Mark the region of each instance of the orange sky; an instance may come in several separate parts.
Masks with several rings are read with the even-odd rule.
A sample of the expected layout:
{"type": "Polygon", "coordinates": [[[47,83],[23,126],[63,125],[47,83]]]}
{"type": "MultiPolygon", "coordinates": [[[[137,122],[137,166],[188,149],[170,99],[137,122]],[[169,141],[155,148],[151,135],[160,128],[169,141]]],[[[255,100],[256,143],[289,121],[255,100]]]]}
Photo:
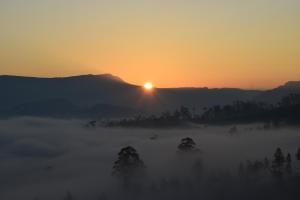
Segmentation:
{"type": "Polygon", "coordinates": [[[163,1],[153,0],[132,0],[128,1],[108,0],[93,1],[89,0],[45,0],[41,1],[33,0],[1,0],[0,5],[0,74],[9,74],[46,77],[85,74],[110,73],[119,76],[128,82],[140,85],[148,81],[152,82],[156,87],[178,87],[191,86],[259,88],[268,88],[277,86],[289,80],[300,80],[300,28],[298,24],[300,20],[300,2],[293,0],[253,0],[248,2],[233,0],[185,0],[167,0],[163,1]]]}

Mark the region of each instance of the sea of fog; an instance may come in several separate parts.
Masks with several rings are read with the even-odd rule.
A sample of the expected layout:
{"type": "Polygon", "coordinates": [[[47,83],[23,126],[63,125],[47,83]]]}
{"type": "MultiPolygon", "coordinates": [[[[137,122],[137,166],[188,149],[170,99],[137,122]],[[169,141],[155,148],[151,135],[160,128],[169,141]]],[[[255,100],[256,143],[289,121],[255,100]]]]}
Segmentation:
{"type": "MultiPolygon", "coordinates": [[[[300,130],[293,128],[285,128],[264,130],[261,124],[237,125],[237,132],[229,133],[230,126],[216,126],[170,129],[139,129],[105,128],[100,127],[92,128],[85,127],[85,121],[75,120],[62,120],[31,118],[19,118],[7,120],[0,120],[0,200],[58,200],[67,199],[67,192],[72,195],[69,199],[83,200],[114,199],[245,199],[256,199],[253,193],[260,191],[253,185],[262,184],[270,198],[271,192],[283,186],[267,181],[253,184],[247,182],[242,188],[237,180],[238,169],[240,162],[263,160],[266,156],[271,160],[277,147],[281,148],[285,155],[289,152],[292,156],[294,174],[300,173],[300,161],[296,161],[295,154],[300,146],[300,130]],[[120,149],[129,145],[135,148],[146,165],[146,175],[138,186],[125,189],[118,178],[112,176],[112,167],[120,149]],[[187,158],[179,154],[177,147],[183,137],[190,137],[195,141],[200,151],[192,158],[187,158]],[[194,160],[200,163],[195,171],[194,160]]],[[[282,199],[283,197],[274,194],[275,199],[282,199]]],[[[295,198],[294,193],[290,198],[295,198]]]]}

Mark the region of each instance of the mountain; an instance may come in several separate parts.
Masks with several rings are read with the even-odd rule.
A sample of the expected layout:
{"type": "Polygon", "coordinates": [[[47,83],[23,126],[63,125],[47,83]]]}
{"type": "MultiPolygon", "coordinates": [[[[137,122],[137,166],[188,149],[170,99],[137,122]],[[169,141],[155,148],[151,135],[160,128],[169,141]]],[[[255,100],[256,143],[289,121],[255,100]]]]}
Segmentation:
{"type": "Polygon", "coordinates": [[[131,116],[139,112],[131,108],[106,104],[98,104],[91,107],[82,107],[74,105],[73,103],[67,100],[61,99],[47,99],[45,100],[35,101],[18,105],[8,109],[2,110],[0,116],[10,117],[21,116],[32,116],[43,117],[66,118],[95,118],[110,117],[131,116]]]}
{"type": "Polygon", "coordinates": [[[265,91],[257,96],[256,98],[255,96],[255,100],[260,101],[272,103],[274,104],[278,102],[285,96],[292,93],[300,93],[300,81],[289,81],[283,85],[273,89],[265,91]]]}
{"type": "Polygon", "coordinates": [[[194,107],[197,111],[201,111],[203,107],[208,107],[219,104],[220,105],[229,104],[237,100],[247,100],[260,99],[274,100],[272,96],[278,97],[295,90],[299,89],[299,82],[290,82],[280,87],[268,91],[246,90],[231,88],[212,89],[204,88],[158,88],[151,92],[146,92],[142,87],[127,83],[118,77],[108,74],[101,75],[86,75],[56,78],[44,78],[13,76],[0,76],[0,114],[7,116],[16,116],[20,115],[41,116],[70,117],[113,117],[130,116],[140,113],[154,113],[177,108],[182,105],[190,107],[194,107]]]}
{"type": "Polygon", "coordinates": [[[126,95],[137,88],[137,87],[126,83],[117,77],[107,74],[102,75],[89,75],[77,76],[62,78],[41,78],[29,77],[7,76],[0,76],[0,109],[7,108],[21,104],[48,99],[64,99],[69,101],[76,105],[85,106],[89,106],[101,103],[122,104],[122,102],[116,97],[123,96],[123,103],[128,105],[126,95]]]}

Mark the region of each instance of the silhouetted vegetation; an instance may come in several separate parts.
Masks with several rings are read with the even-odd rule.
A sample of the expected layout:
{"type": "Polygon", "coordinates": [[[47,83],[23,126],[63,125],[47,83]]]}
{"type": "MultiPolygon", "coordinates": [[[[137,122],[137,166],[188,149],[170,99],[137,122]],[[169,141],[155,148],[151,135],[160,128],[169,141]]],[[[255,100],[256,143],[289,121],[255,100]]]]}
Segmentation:
{"type": "MultiPolygon", "coordinates": [[[[298,199],[299,175],[293,174],[291,169],[292,163],[292,158],[289,152],[285,158],[281,148],[277,148],[274,154],[271,166],[268,157],[261,161],[259,160],[242,162],[239,164],[236,177],[229,173],[212,174],[206,177],[202,176],[196,176],[199,171],[199,164],[201,170],[202,166],[197,157],[194,157],[197,171],[193,171],[193,179],[180,180],[175,178],[171,179],[162,179],[157,182],[153,182],[149,185],[144,185],[142,190],[138,192],[136,186],[132,192],[123,194],[130,194],[123,199],[140,199],[139,192],[146,196],[150,195],[155,199],[182,199],[175,195],[179,194],[189,199],[192,197],[200,197],[204,191],[210,196],[210,199],[252,199],[252,192],[258,192],[253,196],[257,199],[266,199],[266,197],[272,197],[276,199],[276,195],[284,195],[288,199],[298,199]],[[213,190],[207,191],[202,189],[208,187],[213,190]],[[168,193],[174,194],[169,196],[165,197],[168,193]],[[236,189],[242,190],[240,194],[236,189]],[[215,194],[221,192],[220,196],[215,194]]],[[[144,170],[145,166],[143,162],[136,151],[133,147],[128,146],[120,150],[118,159],[115,163],[113,169],[113,175],[116,175],[127,181],[123,183],[128,186],[128,181],[137,171],[144,170]]],[[[195,142],[190,138],[183,138],[178,148],[183,151],[191,151],[195,150],[195,142]]],[[[63,199],[68,200],[74,199],[70,191],[66,195],[63,199]]],[[[112,199],[103,194],[97,199],[112,199]]],[[[130,191],[125,186],[125,191],[130,191]]]]}
{"type": "Polygon", "coordinates": [[[120,152],[118,154],[118,160],[114,163],[112,175],[113,175],[122,179],[123,180],[125,185],[130,183],[129,182],[131,178],[133,178],[143,172],[143,170],[145,167],[144,162],[140,159],[139,155],[136,150],[133,147],[129,146],[128,147],[122,148],[120,152]]]}
{"type": "MultiPolygon", "coordinates": [[[[244,123],[265,122],[264,129],[270,129],[272,124],[273,127],[278,127],[282,124],[300,125],[300,94],[290,94],[282,99],[279,103],[275,105],[259,102],[249,101],[245,102],[241,101],[237,101],[230,105],[225,105],[223,106],[217,105],[210,108],[204,108],[204,112],[201,114],[192,113],[188,107],[182,106],[173,112],[166,111],[160,115],[143,116],[141,115],[131,119],[124,119],[116,121],[111,121],[106,124],[109,127],[117,126],[128,127],[165,127],[184,126],[190,123],[205,124],[227,124],[244,123]]],[[[237,129],[233,127],[230,133],[237,132],[237,129]]]]}
{"type": "MultiPolygon", "coordinates": [[[[239,166],[238,171],[239,176],[244,177],[253,178],[259,176],[266,176],[270,175],[275,178],[281,180],[285,177],[293,175],[292,174],[292,160],[291,155],[289,152],[286,157],[284,155],[281,149],[282,148],[277,148],[274,154],[274,155],[271,166],[268,158],[265,158],[264,161],[258,161],[258,160],[253,162],[249,161],[247,161],[245,166],[242,162],[239,166]]],[[[294,176],[297,177],[297,175],[294,176]]]]}
{"type": "Polygon", "coordinates": [[[299,148],[296,154],[296,157],[299,162],[300,160],[300,148],[299,148]]]}
{"type": "MultiPolygon", "coordinates": [[[[292,173],[292,158],[289,152],[285,158],[282,148],[277,148],[273,156],[272,165],[267,157],[262,161],[258,160],[252,161],[241,162],[238,168],[237,175],[227,173],[211,174],[207,176],[196,176],[202,168],[202,164],[197,157],[189,157],[195,161],[194,165],[193,178],[181,180],[177,178],[169,179],[163,179],[144,185],[142,190],[138,191],[136,186],[132,192],[125,187],[125,190],[120,192],[127,191],[122,195],[127,194],[129,195],[118,199],[141,199],[141,197],[150,196],[154,199],[183,199],[175,195],[178,194],[188,199],[196,196],[198,200],[204,194],[209,195],[210,199],[252,199],[252,197],[256,199],[271,199],[269,198],[281,199],[280,196],[277,198],[276,195],[285,195],[285,199],[297,199],[299,196],[299,175],[292,173]],[[250,192],[257,193],[253,196],[250,192]],[[237,192],[241,189],[241,193],[237,192]],[[142,194],[144,196],[138,196],[142,194]]],[[[129,180],[145,169],[145,165],[134,148],[130,146],[122,148],[118,155],[118,160],[114,163],[113,170],[113,175],[121,178],[124,182],[124,186],[130,184],[129,180]]],[[[178,147],[179,151],[189,152],[194,151],[196,143],[191,138],[187,137],[182,139],[178,147]]],[[[75,199],[71,193],[72,192],[68,192],[63,199],[68,200],[75,199]]],[[[98,199],[115,199],[108,197],[103,193],[98,199]]],[[[296,154],[298,156],[299,150],[296,154]]]]}
{"type": "Polygon", "coordinates": [[[96,127],[97,121],[95,120],[91,120],[93,121],[90,121],[84,126],[88,128],[91,127],[96,127]]]}
{"type": "Polygon", "coordinates": [[[178,109],[177,109],[172,113],[168,111],[165,112],[158,116],[154,115],[148,116],[149,117],[140,115],[135,117],[131,119],[124,119],[117,121],[111,121],[106,124],[109,127],[117,126],[128,127],[166,127],[183,126],[187,124],[188,122],[192,122],[194,118],[193,117],[189,109],[190,108],[184,107],[186,106],[182,106],[178,109]]]}
{"type": "Polygon", "coordinates": [[[277,149],[274,155],[274,159],[272,163],[271,170],[272,174],[275,176],[281,177],[283,173],[284,168],[283,168],[285,161],[284,155],[283,154],[280,148],[277,148],[277,149]]]}
{"type": "Polygon", "coordinates": [[[188,152],[193,151],[197,148],[195,148],[196,143],[194,142],[192,138],[186,137],[188,138],[183,138],[181,141],[181,142],[178,147],[179,150],[183,152],[188,152]]]}
{"type": "Polygon", "coordinates": [[[200,118],[196,120],[199,122],[206,123],[233,123],[256,122],[271,122],[275,126],[279,126],[281,123],[298,124],[300,123],[300,94],[290,94],[282,99],[277,105],[268,104],[259,102],[245,102],[239,101],[235,102],[231,105],[219,106],[215,106],[206,110],[200,118]]]}
{"type": "Polygon", "coordinates": [[[292,172],[292,167],[291,163],[292,163],[291,155],[292,154],[288,153],[286,159],[286,169],[287,173],[291,174],[292,172]]]}

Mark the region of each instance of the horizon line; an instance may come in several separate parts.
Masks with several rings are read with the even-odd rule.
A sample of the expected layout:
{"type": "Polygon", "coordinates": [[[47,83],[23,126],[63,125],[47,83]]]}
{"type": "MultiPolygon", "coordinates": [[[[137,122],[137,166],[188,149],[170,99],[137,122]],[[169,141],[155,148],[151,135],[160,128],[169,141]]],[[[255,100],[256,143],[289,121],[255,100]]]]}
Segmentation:
{"type": "MultiPolygon", "coordinates": [[[[89,73],[85,74],[77,74],[61,76],[41,76],[25,75],[5,74],[0,74],[0,77],[12,77],[27,78],[46,79],[57,79],[70,78],[88,76],[110,76],[120,80],[121,81],[127,84],[140,87],[143,87],[143,85],[135,84],[131,83],[126,81],[120,77],[111,73],[106,73],[98,74],[89,73]]],[[[189,86],[169,87],[155,87],[154,85],[154,88],[159,89],[232,89],[249,90],[253,90],[266,91],[274,89],[285,85],[290,82],[300,82],[300,80],[290,80],[286,82],[284,82],[284,83],[274,87],[266,88],[252,88],[232,87],[218,87],[198,86],[189,86]]]]}

